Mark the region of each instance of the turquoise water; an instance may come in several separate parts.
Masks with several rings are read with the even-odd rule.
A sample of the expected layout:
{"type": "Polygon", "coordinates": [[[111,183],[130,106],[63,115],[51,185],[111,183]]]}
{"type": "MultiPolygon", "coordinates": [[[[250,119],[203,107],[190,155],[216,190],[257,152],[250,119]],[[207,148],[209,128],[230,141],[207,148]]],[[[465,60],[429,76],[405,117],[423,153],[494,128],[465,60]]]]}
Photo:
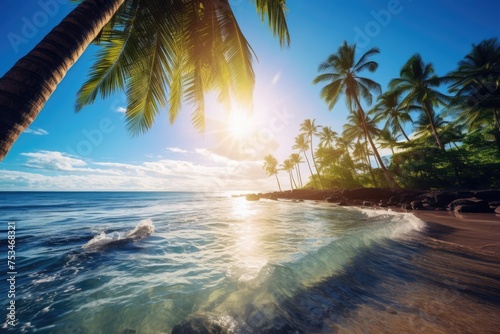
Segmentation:
{"type": "MultiPolygon", "coordinates": [[[[168,193],[1,193],[2,251],[7,252],[7,221],[16,223],[16,326],[2,325],[6,332],[69,333],[190,333],[202,328],[210,332],[232,333],[391,332],[381,319],[395,315],[404,320],[399,326],[409,332],[418,332],[425,326],[436,332],[449,325],[442,323],[448,316],[450,323],[464,322],[454,309],[456,302],[481,305],[493,323],[499,323],[496,313],[499,293],[498,260],[493,259],[479,267],[471,254],[426,241],[423,235],[425,224],[410,214],[336,207],[328,203],[271,201],[251,202],[225,194],[168,193]],[[126,239],[137,226],[146,227],[148,232],[133,240],[126,239]],[[460,270],[469,265],[478,273],[464,277],[460,270]],[[494,274],[483,284],[486,274],[492,267],[494,274]],[[439,318],[434,318],[436,306],[440,312],[439,318]],[[436,299],[436,290],[443,296],[436,299]]],[[[3,297],[1,309],[6,310],[8,299],[3,297]]],[[[2,274],[7,272],[4,260],[2,274]]]]}

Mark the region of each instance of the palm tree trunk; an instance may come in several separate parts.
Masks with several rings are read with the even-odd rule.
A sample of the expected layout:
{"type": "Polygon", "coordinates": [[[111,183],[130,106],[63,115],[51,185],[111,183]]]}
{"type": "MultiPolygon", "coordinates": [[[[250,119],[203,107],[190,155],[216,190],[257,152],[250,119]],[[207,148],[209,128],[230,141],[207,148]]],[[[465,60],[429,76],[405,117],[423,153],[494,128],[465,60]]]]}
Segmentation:
{"type": "Polygon", "coordinates": [[[299,164],[297,168],[299,180],[300,182],[301,188],[303,188],[303,184],[301,175],[300,166],[299,164]]]}
{"type": "MultiPolygon", "coordinates": [[[[371,165],[368,147],[364,147],[364,153],[365,159],[369,172],[370,173],[375,187],[378,187],[378,185],[373,169],[371,165]]],[[[364,146],[368,146],[366,144],[368,141],[366,137],[366,132],[365,135],[366,141],[364,146]]]]}
{"type": "Polygon", "coordinates": [[[409,138],[403,129],[403,128],[399,122],[398,125],[400,129],[400,130],[407,141],[410,142],[410,139],[409,138]]]}
{"type": "Polygon", "coordinates": [[[290,172],[292,179],[294,185],[296,189],[298,189],[297,184],[293,175],[293,170],[296,168],[292,168],[292,170],[290,172]]]}
{"type": "Polygon", "coordinates": [[[398,189],[400,188],[389,171],[387,169],[384,164],[376,147],[369,133],[367,128],[365,115],[364,111],[361,106],[361,105],[357,96],[355,96],[355,98],[357,105],[359,109],[362,114],[362,119],[363,129],[365,133],[365,134],[369,141],[375,155],[388,180],[392,188],[398,189]]]}
{"type": "Polygon", "coordinates": [[[321,177],[319,173],[319,172],[315,159],[313,150],[312,135],[310,135],[310,145],[311,153],[316,172],[318,176],[319,182],[322,190],[324,188],[323,185],[321,177]]]}
{"type": "Polygon", "coordinates": [[[308,165],[311,175],[311,179],[312,178],[315,185],[317,188],[316,180],[315,182],[314,175],[312,169],[310,165],[310,163],[306,154],[304,150],[303,152],[304,156],[308,165]]]}
{"type": "Polygon", "coordinates": [[[429,107],[427,105],[425,108],[425,111],[429,120],[429,125],[430,123],[431,130],[436,140],[437,144],[440,149],[444,151],[445,150],[443,145],[440,139],[436,129],[433,117],[433,113],[431,109],[427,108],[429,107]]]}
{"type": "Polygon", "coordinates": [[[277,176],[277,174],[274,174],[276,178],[276,180],[278,184],[280,192],[282,192],[282,191],[279,180],[277,176]]]}
{"type": "Polygon", "coordinates": [[[3,159],[19,136],[35,119],[49,98],[68,71],[115,13],[125,0],[86,0],[78,6],[69,14],[26,55],[19,60],[0,80],[0,161],[3,159]]]}
{"type": "Polygon", "coordinates": [[[292,177],[291,172],[292,171],[288,170],[289,177],[291,186],[291,190],[295,189],[293,188],[292,177]]]}

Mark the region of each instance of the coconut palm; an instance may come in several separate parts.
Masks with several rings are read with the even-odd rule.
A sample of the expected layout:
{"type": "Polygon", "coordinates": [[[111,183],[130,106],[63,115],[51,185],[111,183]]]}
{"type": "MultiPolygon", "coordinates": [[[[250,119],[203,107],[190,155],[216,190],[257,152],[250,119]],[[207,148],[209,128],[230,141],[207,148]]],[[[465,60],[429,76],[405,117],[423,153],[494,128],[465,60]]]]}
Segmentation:
{"type": "Polygon", "coordinates": [[[290,159],[286,159],[286,161],[285,159],[282,165],[281,165],[284,171],[288,172],[290,181],[291,188],[292,190],[294,189],[293,184],[293,178],[292,171],[294,166],[290,159]]]}
{"type": "Polygon", "coordinates": [[[317,165],[314,154],[313,145],[313,140],[312,140],[314,135],[317,135],[319,126],[315,126],[315,119],[311,120],[306,118],[300,126],[300,131],[307,136],[310,146],[310,150],[314,166],[315,166],[316,173],[318,176],[319,182],[321,186],[321,188],[323,188],[323,184],[321,178],[317,165]]]}
{"type": "Polygon", "coordinates": [[[320,139],[319,146],[328,148],[332,148],[332,146],[338,134],[329,127],[322,127],[322,129],[318,134],[320,139]]]}
{"type": "Polygon", "coordinates": [[[311,178],[312,178],[315,185],[317,187],[316,181],[308,158],[306,152],[309,148],[309,144],[308,139],[307,139],[305,134],[299,134],[295,139],[295,143],[292,148],[292,149],[297,150],[303,154],[306,160],[308,167],[310,171],[311,178]]]}
{"type": "Polygon", "coordinates": [[[281,188],[279,180],[277,176],[278,174],[278,170],[277,165],[278,167],[278,162],[274,156],[270,154],[264,157],[264,163],[263,167],[266,172],[267,175],[270,176],[274,175],[276,179],[280,192],[282,191],[281,188]]]}
{"type": "Polygon", "coordinates": [[[450,98],[437,90],[440,85],[448,79],[446,78],[440,78],[435,75],[434,67],[431,63],[425,64],[420,54],[414,54],[402,68],[400,72],[400,78],[393,79],[390,83],[390,89],[406,95],[402,102],[402,107],[409,107],[412,105],[419,105],[426,116],[429,123],[431,132],[435,138],[436,143],[441,150],[444,150],[442,143],[433,120],[435,115],[434,107],[445,106],[449,103],[450,98]]]}
{"type": "Polygon", "coordinates": [[[368,147],[368,136],[373,137],[378,137],[380,133],[375,120],[371,119],[363,113],[359,112],[353,112],[348,117],[348,122],[344,126],[344,136],[352,141],[357,140],[357,142],[354,146],[353,155],[357,155],[359,157],[364,159],[369,172],[370,172],[374,185],[378,187],[378,185],[370,160],[370,151],[368,147]],[[367,131],[363,131],[363,125],[367,131]]]}
{"type": "Polygon", "coordinates": [[[500,44],[495,37],[487,40],[484,40],[477,45],[473,45],[471,50],[459,64],[458,69],[450,73],[453,83],[450,87],[450,92],[455,93],[455,99],[457,103],[458,117],[458,121],[467,125],[469,130],[475,130],[483,127],[486,125],[491,125],[496,128],[495,135],[497,145],[500,149],[500,44]]]}
{"type": "Polygon", "coordinates": [[[379,121],[385,120],[385,129],[391,130],[393,136],[401,133],[407,141],[411,141],[401,125],[408,122],[414,123],[408,112],[420,109],[416,106],[403,106],[401,103],[401,92],[395,91],[389,91],[377,97],[378,102],[374,108],[368,113],[374,115],[376,120],[379,121]]]}
{"type": "MultiPolygon", "coordinates": [[[[128,101],[127,114],[129,129],[134,133],[145,131],[150,127],[156,114],[169,104],[170,121],[174,121],[183,98],[194,106],[193,123],[198,128],[203,128],[204,93],[211,90],[216,92],[220,100],[229,100],[229,94],[245,100],[250,99],[253,89],[252,50],[237,24],[228,0],[211,1],[177,0],[166,2],[159,0],[84,0],[25,56],[18,61],[0,80],[0,161],[6,155],[17,138],[35,119],[52,93],[70,68],[93,41],[101,41],[103,45],[89,79],[80,92],[77,104],[77,109],[93,101],[99,95],[106,97],[115,90],[125,89],[128,101]]],[[[254,1],[262,20],[266,18],[273,33],[278,36],[282,45],[287,44],[289,39],[285,18],[286,2],[276,0],[254,1]]]]}
{"type": "MultiPolygon", "coordinates": [[[[372,102],[372,93],[381,94],[381,88],[379,84],[369,78],[358,76],[364,70],[375,72],[379,65],[374,61],[368,59],[380,52],[377,48],[373,48],[365,52],[356,62],[356,45],[349,45],[344,41],[336,53],[330,55],[326,61],[320,64],[318,70],[321,74],[316,77],[314,81],[315,84],[325,82],[326,84],[321,91],[321,95],[327,104],[330,111],[334,107],[341,95],[345,95],[346,101],[351,112],[356,112],[365,115],[360,99],[363,98],[369,106],[372,102]]],[[[379,164],[383,170],[391,186],[396,188],[398,185],[389,171],[385,166],[380,156],[371,136],[368,132],[364,117],[362,117],[362,130],[364,131],[379,164]]]]}
{"type": "Polygon", "coordinates": [[[297,179],[301,187],[303,187],[303,186],[300,169],[300,164],[303,163],[302,157],[297,153],[292,153],[289,158],[294,165],[296,169],[297,179]]]}

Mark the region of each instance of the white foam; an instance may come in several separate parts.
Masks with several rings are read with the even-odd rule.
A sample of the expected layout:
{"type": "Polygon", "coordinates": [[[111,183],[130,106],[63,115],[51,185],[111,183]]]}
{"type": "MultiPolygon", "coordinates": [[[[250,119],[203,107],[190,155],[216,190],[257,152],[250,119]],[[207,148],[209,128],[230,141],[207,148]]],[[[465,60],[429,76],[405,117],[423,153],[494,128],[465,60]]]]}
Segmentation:
{"type": "Polygon", "coordinates": [[[119,241],[128,239],[132,241],[136,241],[144,238],[150,235],[154,232],[154,227],[153,223],[151,219],[144,219],[133,229],[127,232],[116,232],[106,233],[102,232],[98,235],[97,235],[83,246],[82,248],[87,249],[92,249],[101,248],[111,243],[119,241]]]}

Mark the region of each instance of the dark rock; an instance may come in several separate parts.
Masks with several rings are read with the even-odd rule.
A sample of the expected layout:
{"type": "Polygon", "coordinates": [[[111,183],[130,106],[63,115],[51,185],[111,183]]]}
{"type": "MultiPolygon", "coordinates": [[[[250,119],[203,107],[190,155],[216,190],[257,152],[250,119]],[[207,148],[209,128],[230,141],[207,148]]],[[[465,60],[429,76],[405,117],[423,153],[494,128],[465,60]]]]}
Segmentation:
{"type": "Polygon", "coordinates": [[[402,205],[401,209],[406,210],[412,210],[412,206],[409,204],[405,204],[403,205],[402,205]]]}
{"type": "Polygon", "coordinates": [[[249,201],[257,201],[261,198],[258,195],[254,194],[250,194],[246,195],[246,200],[249,201]]]}
{"type": "Polygon", "coordinates": [[[450,210],[454,210],[457,206],[463,205],[472,206],[477,206],[479,211],[479,207],[485,210],[489,209],[489,205],[487,201],[479,198],[471,197],[473,198],[467,198],[457,199],[451,202],[448,206],[450,210]]]}
{"type": "Polygon", "coordinates": [[[493,212],[489,207],[485,208],[480,206],[474,205],[459,205],[454,208],[454,212],[459,213],[491,213],[493,212]]]}
{"type": "Polygon", "coordinates": [[[495,210],[496,215],[497,214],[500,214],[500,206],[498,206],[495,210]]]}
{"type": "Polygon", "coordinates": [[[434,205],[438,207],[445,207],[450,203],[455,200],[459,198],[458,194],[450,192],[442,191],[444,192],[438,192],[434,194],[434,198],[435,202],[434,205]]]}
{"type": "Polygon", "coordinates": [[[410,203],[410,204],[413,210],[419,210],[423,208],[423,202],[418,200],[415,200],[410,203]]]}
{"type": "Polygon", "coordinates": [[[406,194],[402,194],[399,199],[401,203],[411,204],[411,202],[412,202],[420,198],[421,197],[417,194],[409,193],[404,193],[406,194]]]}
{"type": "Polygon", "coordinates": [[[197,316],[185,321],[181,324],[175,326],[172,330],[171,334],[205,334],[224,333],[228,332],[218,324],[214,323],[208,319],[208,317],[197,316]]]}
{"type": "Polygon", "coordinates": [[[342,196],[348,199],[374,200],[378,201],[382,199],[387,199],[391,197],[393,193],[391,189],[379,188],[358,188],[356,189],[347,189],[342,192],[342,196]]]}
{"type": "Polygon", "coordinates": [[[337,198],[333,197],[329,196],[331,197],[327,197],[326,200],[327,202],[331,203],[336,202],[337,198]]]}
{"type": "Polygon", "coordinates": [[[336,205],[341,206],[348,206],[348,203],[344,202],[340,202],[336,205]]]}
{"type": "Polygon", "coordinates": [[[476,191],[475,193],[475,197],[489,201],[500,201],[500,191],[499,189],[495,189],[493,190],[488,190],[476,191]]]}
{"type": "Polygon", "coordinates": [[[379,207],[383,207],[384,208],[389,207],[389,204],[386,202],[382,202],[378,204],[379,207]]]}
{"type": "Polygon", "coordinates": [[[370,201],[363,201],[363,206],[375,206],[375,203],[370,201]]]}
{"type": "Polygon", "coordinates": [[[495,210],[495,208],[500,206],[500,201],[489,201],[489,206],[494,208],[495,210]]]}

